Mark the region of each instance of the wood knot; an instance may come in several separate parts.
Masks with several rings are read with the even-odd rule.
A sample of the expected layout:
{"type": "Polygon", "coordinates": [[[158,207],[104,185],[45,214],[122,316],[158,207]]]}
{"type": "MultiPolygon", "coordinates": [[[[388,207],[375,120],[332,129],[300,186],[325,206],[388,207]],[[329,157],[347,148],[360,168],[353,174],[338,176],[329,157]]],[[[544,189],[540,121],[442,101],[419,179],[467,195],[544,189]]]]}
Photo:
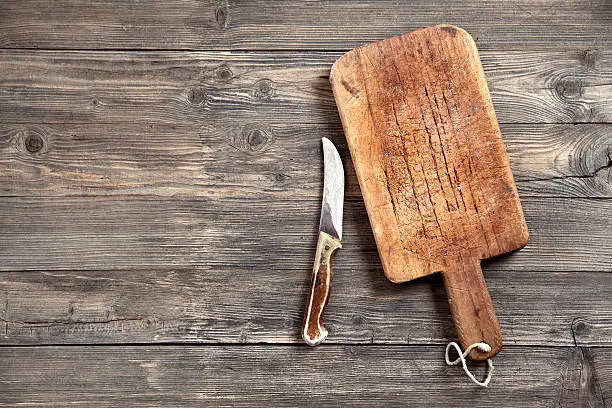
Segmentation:
{"type": "Polygon", "coordinates": [[[27,135],[24,141],[25,147],[28,152],[32,153],[36,153],[40,152],[43,148],[44,147],[44,143],[42,138],[39,134],[35,133],[32,133],[27,135]]]}
{"type": "Polygon", "coordinates": [[[203,106],[207,103],[209,98],[205,88],[197,86],[189,90],[187,97],[190,104],[197,106],[203,106]]]}
{"type": "Polygon", "coordinates": [[[220,28],[225,29],[228,27],[230,19],[229,14],[229,5],[227,1],[218,1],[215,10],[215,19],[217,23],[220,28]]]}
{"type": "Polygon", "coordinates": [[[352,317],[352,324],[355,326],[361,326],[365,324],[365,320],[363,316],[361,314],[357,314],[352,317]]]}
{"type": "Polygon", "coordinates": [[[233,73],[227,64],[224,63],[217,67],[215,71],[216,78],[222,81],[226,81],[230,80],[233,76],[233,73]]]}
{"type": "Polygon", "coordinates": [[[15,131],[11,144],[18,151],[25,152],[38,155],[48,151],[48,137],[46,131],[38,127],[28,128],[29,129],[22,128],[15,131]]]}
{"type": "Polygon", "coordinates": [[[580,79],[570,78],[561,78],[555,88],[556,91],[559,96],[565,99],[571,99],[579,97],[582,95],[582,83],[580,79]]]}
{"type": "Polygon", "coordinates": [[[589,335],[591,330],[591,329],[588,323],[581,319],[576,319],[572,324],[572,331],[575,337],[576,336],[580,336],[589,335]]]}
{"type": "Polygon", "coordinates": [[[278,184],[283,184],[292,178],[291,177],[291,176],[282,173],[278,173],[273,176],[275,182],[280,183],[278,184]]]}
{"type": "Polygon", "coordinates": [[[273,135],[271,130],[269,127],[260,125],[247,125],[240,129],[234,129],[232,132],[231,143],[233,147],[239,150],[251,153],[255,153],[260,152],[267,148],[273,141],[273,135]]]}
{"type": "Polygon", "coordinates": [[[258,129],[253,129],[248,133],[247,137],[247,141],[250,147],[254,149],[258,149],[265,143],[265,139],[264,135],[262,131],[258,129]]]}
{"type": "Polygon", "coordinates": [[[261,79],[255,83],[252,89],[251,93],[252,97],[258,100],[270,100],[274,93],[274,90],[272,86],[272,81],[268,79],[261,79]]]}

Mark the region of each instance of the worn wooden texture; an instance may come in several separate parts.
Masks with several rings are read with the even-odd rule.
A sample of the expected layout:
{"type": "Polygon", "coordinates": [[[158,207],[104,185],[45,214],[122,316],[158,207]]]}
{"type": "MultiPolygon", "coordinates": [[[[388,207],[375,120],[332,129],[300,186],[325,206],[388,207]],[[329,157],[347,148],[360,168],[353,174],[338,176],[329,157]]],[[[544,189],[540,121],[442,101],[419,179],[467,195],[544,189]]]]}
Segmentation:
{"type": "MultiPolygon", "coordinates": [[[[44,344],[159,343],[303,343],[300,329],[311,277],[312,260],[308,259],[291,266],[280,265],[270,268],[246,265],[242,266],[154,270],[123,269],[112,271],[75,271],[0,272],[0,345],[44,344]]],[[[393,284],[385,278],[374,254],[359,256],[360,265],[342,250],[335,257],[333,294],[326,310],[326,327],[331,333],[324,344],[376,344],[437,345],[441,354],[445,343],[456,338],[441,277],[434,275],[402,285],[393,284]]],[[[612,274],[608,272],[527,272],[502,271],[485,265],[485,273],[506,345],[591,346],[612,346],[612,274]]],[[[314,244],[305,244],[307,250],[314,244]]]]}
{"type": "Polygon", "coordinates": [[[482,341],[491,348],[487,353],[475,348],[470,354],[473,359],[487,359],[498,353],[502,346],[501,332],[480,266],[480,261],[522,248],[528,243],[528,233],[516,188],[475,43],[468,33],[455,26],[443,25],[423,29],[367,45],[351,51],[335,62],[331,70],[330,80],[385,274],[393,282],[404,282],[437,272],[442,272],[453,318],[463,348],[482,341]]]}
{"type": "Polygon", "coordinates": [[[0,8],[3,24],[0,33],[0,47],[70,49],[246,49],[288,49],[347,50],[363,44],[427,26],[443,23],[460,25],[471,32],[477,40],[481,49],[556,49],[561,43],[577,47],[608,46],[612,45],[610,25],[611,12],[607,0],[592,0],[587,3],[577,0],[555,3],[518,0],[465,2],[440,0],[403,3],[390,0],[365,2],[341,1],[308,1],[294,0],[281,2],[240,0],[176,0],[164,2],[142,1],[127,6],[120,0],[100,2],[93,1],[57,0],[51,3],[40,0],[28,0],[16,2],[1,2],[0,8]]]}
{"type": "MultiPolygon", "coordinates": [[[[220,120],[203,125],[75,124],[0,124],[0,196],[96,196],[119,195],[172,197],[203,197],[225,195],[237,197],[284,196],[319,198],[321,193],[322,167],[321,153],[320,138],[324,136],[332,139],[344,157],[347,199],[362,201],[361,194],[338,117],[330,118],[330,124],[305,124],[280,122],[271,118],[262,123],[233,124],[220,120]]],[[[612,176],[610,162],[612,147],[612,124],[551,124],[501,124],[501,130],[508,150],[520,197],[585,197],[612,198],[612,176]]]]}
{"type": "MultiPolygon", "coordinates": [[[[0,248],[0,270],[106,270],[131,268],[206,267],[228,266],[281,271],[298,266],[311,270],[320,209],[320,200],[293,199],[288,197],[267,199],[234,199],[230,198],[170,199],[119,197],[17,198],[0,198],[0,228],[2,232],[2,244],[0,248]]],[[[605,217],[611,210],[612,200],[531,198],[523,200],[527,222],[532,230],[530,244],[524,249],[510,256],[494,260],[488,264],[491,269],[512,271],[610,271],[612,243],[610,237],[612,217],[605,217]]],[[[376,267],[379,262],[364,206],[361,202],[347,202],[345,206],[343,248],[336,256],[337,264],[356,268],[364,262],[376,267]]]]}
{"type": "Polygon", "coordinates": [[[612,346],[610,214],[612,121],[610,8],[606,0],[548,2],[398,2],[256,1],[82,2],[0,1],[0,197],[0,283],[0,406],[84,406],[303,405],[306,398],[319,405],[340,405],[517,406],[603,406],[610,401],[610,347],[533,348],[529,345],[612,346]],[[456,23],[475,35],[529,225],[533,225],[531,245],[519,253],[483,265],[507,345],[497,359],[492,389],[473,388],[458,369],[442,367],[442,344],[455,337],[441,279],[438,275],[397,286],[384,280],[350,160],[345,160],[350,201],[345,219],[349,245],[335,257],[334,294],[325,315],[331,343],[384,344],[374,347],[323,345],[319,350],[277,344],[301,342],[299,329],[312,266],[321,185],[320,136],[330,137],[349,157],[327,78],[332,61],[355,46],[437,23],[456,23]],[[109,347],[26,347],[26,345],[110,343],[109,347]],[[199,343],[203,345],[146,346],[158,342],[199,343]]]}
{"type": "Polygon", "coordinates": [[[208,405],[221,406],[374,406],[403,406],[407,405],[435,407],[524,407],[527,401],[530,407],[572,406],[605,408],[612,395],[610,378],[612,355],[611,349],[508,347],[496,361],[496,374],[489,388],[475,387],[458,374],[460,367],[446,367],[438,347],[323,346],[315,349],[307,347],[235,347],[154,346],[146,348],[128,346],[120,348],[89,347],[0,348],[0,385],[3,390],[1,406],[109,406],[152,407],[208,405]]]}
{"type": "Polygon", "coordinates": [[[509,164],[475,45],[468,33],[453,26],[436,26],[371,44],[348,52],[333,65],[330,78],[351,154],[386,274],[392,281],[401,282],[449,269],[451,256],[466,248],[468,257],[488,258],[522,248],[527,242],[527,232],[509,164]]]}
{"type": "MultiPolygon", "coordinates": [[[[104,123],[199,125],[214,123],[258,124],[270,122],[338,124],[337,114],[328,79],[331,64],[343,53],[299,52],[121,52],[0,50],[0,70],[2,77],[0,84],[0,121],[5,122],[40,124],[53,123],[83,123],[93,125],[104,123]]],[[[575,123],[612,121],[612,52],[605,48],[586,48],[574,50],[559,44],[554,51],[540,51],[482,52],[481,56],[498,118],[500,123],[575,123]]]]}

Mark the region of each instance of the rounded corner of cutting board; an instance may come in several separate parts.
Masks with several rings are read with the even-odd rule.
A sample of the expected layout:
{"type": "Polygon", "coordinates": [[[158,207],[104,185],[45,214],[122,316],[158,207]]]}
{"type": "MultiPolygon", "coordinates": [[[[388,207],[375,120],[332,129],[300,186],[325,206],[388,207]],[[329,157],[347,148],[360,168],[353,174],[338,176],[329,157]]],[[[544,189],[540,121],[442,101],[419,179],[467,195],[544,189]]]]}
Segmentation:
{"type": "Polygon", "coordinates": [[[354,54],[357,52],[358,48],[349,51],[344,54],[337,59],[335,60],[330,69],[329,80],[332,84],[333,84],[336,77],[336,71],[341,70],[341,66],[344,61],[348,59],[354,54]]]}
{"type": "Polygon", "coordinates": [[[403,35],[409,37],[431,37],[431,33],[438,33],[438,38],[440,39],[444,38],[451,41],[459,43],[468,44],[469,48],[466,50],[471,54],[478,54],[476,42],[469,32],[462,28],[461,27],[449,24],[441,24],[433,26],[427,27],[415,31],[409,32],[403,35]]]}
{"type": "Polygon", "coordinates": [[[458,26],[450,24],[440,24],[429,28],[430,29],[434,29],[445,32],[447,34],[452,37],[456,37],[458,33],[459,36],[468,39],[473,42],[474,41],[471,35],[464,29],[458,26]]]}
{"type": "Polygon", "coordinates": [[[518,239],[517,250],[519,250],[525,247],[529,244],[530,236],[530,234],[525,221],[523,217],[522,229],[521,230],[521,234],[518,239]]]}

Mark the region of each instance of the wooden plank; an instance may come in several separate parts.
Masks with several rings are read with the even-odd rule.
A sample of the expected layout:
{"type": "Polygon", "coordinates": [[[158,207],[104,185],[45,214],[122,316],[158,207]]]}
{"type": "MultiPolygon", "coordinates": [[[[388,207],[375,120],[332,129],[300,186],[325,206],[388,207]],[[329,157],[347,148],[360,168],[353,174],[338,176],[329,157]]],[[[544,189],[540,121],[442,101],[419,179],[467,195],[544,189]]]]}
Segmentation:
{"type": "MultiPolygon", "coordinates": [[[[0,196],[58,196],[149,195],[165,197],[200,197],[229,195],[233,197],[280,196],[319,198],[321,193],[322,173],[321,137],[328,137],[335,142],[344,158],[346,177],[346,198],[361,200],[361,194],[340,124],[305,125],[290,123],[232,124],[222,121],[204,126],[189,126],[118,124],[84,125],[60,124],[40,125],[0,124],[0,196]]],[[[612,124],[555,125],[526,125],[508,124],[501,127],[521,197],[612,197],[612,182],[609,153],[612,149],[612,124]]]]}
{"type": "MultiPolygon", "coordinates": [[[[9,345],[196,342],[248,344],[261,343],[303,343],[300,331],[311,271],[302,261],[298,266],[281,266],[273,268],[215,267],[202,269],[29,272],[0,273],[0,344],[9,345]]],[[[589,272],[576,273],[495,271],[485,267],[486,280],[501,326],[505,345],[612,346],[612,274],[589,272]]],[[[441,276],[435,275],[404,285],[392,284],[385,279],[380,266],[369,264],[359,266],[347,265],[347,258],[338,256],[335,267],[331,300],[326,311],[325,324],[331,334],[324,344],[379,344],[442,345],[458,337],[453,326],[441,276]]]]}
{"type": "MultiPolygon", "coordinates": [[[[202,126],[217,122],[248,124],[272,122],[338,124],[337,112],[328,80],[330,66],[342,53],[310,53],[282,52],[272,53],[216,52],[113,52],[1,51],[0,56],[0,71],[3,75],[0,84],[0,120],[5,123],[81,123],[85,124],[116,123],[166,124],[179,125],[192,124],[202,126]]],[[[497,114],[500,123],[559,123],[612,122],[612,53],[609,49],[573,50],[565,47],[561,50],[553,51],[482,52],[481,56],[497,114]]]]}
{"type": "Polygon", "coordinates": [[[581,406],[604,407],[611,396],[610,382],[604,382],[611,371],[612,349],[591,349],[587,358],[580,357],[575,348],[540,348],[508,347],[495,360],[495,372],[491,385],[485,389],[476,386],[467,379],[459,367],[446,367],[439,346],[429,347],[326,346],[314,349],[306,347],[196,347],[157,346],[153,347],[82,347],[0,348],[0,384],[4,390],[1,405],[6,406],[148,407],[229,406],[400,406],[409,401],[425,402],[428,407],[522,407],[581,406]],[[591,395],[591,389],[599,391],[591,395]]]}
{"type": "Polygon", "coordinates": [[[515,128],[502,125],[501,128],[520,196],[543,195],[547,196],[574,197],[587,196],[605,198],[612,196],[612,128],[607,125],[596,126],[590,125],[549,126],[541,131],[533,125],[520,125],[515,128]]]}
{"type": "Polygon", "coordinates": [[[57,0],[52,3],[39,0],[5,1],[0,5],[0,47],[21,48],[86,49],[310,49],[345,50],[370,42],[427,26],[444,23],[462,26],[476,38],[481,49],[511,50],[524,49],[555,49],[561,44],[579,48],[610,45],[610,11],[606,0],[582,1],[574,0],[552,5],[546,2],[495,0],[469,2],[437,0],[400,3],[390,0],[356,3],[349,1],[286,1],[281,5],[274,2],[238,0],[209,0],[199,1],[177,0],[163,2],[141,1],[128,7],[119,0],[100,2],[93,1],[57,0]]]}
{"type": "MultiPolygon", "coordinates": [[[[102,270],[136,268],[200,267],[204,268],[233,267],[268,270],[311,270],[321,202],[317,200],[282,198],[237,199],[213,197],[194,199],[136,199],[129,197],[99,198],[7,198],[0,199],[0,269],[5,271],[28,270],[102,270]]],[[[491,261],[488,265],[493,270],[531,271],[611,271],[612,243],[609,237],[612,218],[601,216],[612,211],[612,200],[528,198],[522,201],[531,235],[530,245],[513,255],[491,261]]],[[[361,201],[347,203],[345,209],[343,247],[335,259],[340,268],[378,268],[379,262],[365,210],[361,201]]]]}
{"type": "MultiPolygon", "coordinates": [[[[609,356],[610,349],[591,349],[581,348],[583,360],[585,363],[580,366],[587,369],[579,377],[581,381],[580,387],[576,387],[579,391],[579,396],[583,396],[583,400],[590,402],[592,406],[608,406],[612,396],[612,369],[609,356]],[[583,377],[585,381],[582,381],[583,377]]],[[[567,404],[568,408],[571,405],[567,404]]]]}
{"type": "Polygon", "coordinates": [[[608,379],[612,366],[609,361],[608,355],[611,349],[604,349],[600,350],[584,348],[571,348],[568,353],[568,359],[563,377],[563,383],[555,406],[562,407],[597,407],[608,408],[607,402],[612,394],[612,387],[608,379]]]}

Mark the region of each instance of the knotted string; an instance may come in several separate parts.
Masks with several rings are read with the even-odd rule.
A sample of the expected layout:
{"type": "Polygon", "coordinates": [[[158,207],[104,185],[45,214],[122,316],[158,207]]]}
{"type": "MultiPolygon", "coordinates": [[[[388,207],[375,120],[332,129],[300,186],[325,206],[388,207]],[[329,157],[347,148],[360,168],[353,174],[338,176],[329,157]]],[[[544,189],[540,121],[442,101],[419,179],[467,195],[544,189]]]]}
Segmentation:
{"type": "Polygon", "coordinates": [[[452,342],[447,345],[445,355],[446,365],[458,365],[460,361],[465,372],[472,381],[480,386],[487,387],[491,379],[494,370],[492,360],[487,358],[488,368],[488,373],[486,379],[482,382],[478,381],[470,371],[467,366],[466,359],[472,349],[477,348],[481,351],[486,353],[491,351],[491,347],[486,343],[482,342],[471,344],[462,354],[461,347],[456,342],[452,342]],[[455,348],[459,356],[460,357],[451,362],[449,358],[449,351],[451,347],[455,348]]]}

